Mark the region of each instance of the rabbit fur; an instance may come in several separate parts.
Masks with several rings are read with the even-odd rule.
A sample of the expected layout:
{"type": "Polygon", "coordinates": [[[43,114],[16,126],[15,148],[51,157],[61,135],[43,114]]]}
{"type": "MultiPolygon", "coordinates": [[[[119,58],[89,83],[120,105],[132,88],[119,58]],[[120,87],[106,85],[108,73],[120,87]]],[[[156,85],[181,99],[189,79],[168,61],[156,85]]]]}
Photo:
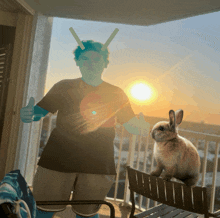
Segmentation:
{"type": "Polygon", "coordinates": [[[154,156],[156,160],[157,164],[156,168],[151,174],[151,175],[159,177],[164,169],[164,174],[163,179],[169,181],[173,177],[182,181],[188,186],[195,186],[199,179],[200,165],[200,158],[198,152],[196,148],[190,141],[183,137],[179,135],[177,129],[178,125],[182,122],[183,114],[183,110],[180,109],[175,112],[172,110],[169,111],[169,122],[163,121],[156,123],[151,131],[151,137],[155,140],[154,149],[154,156]]]}

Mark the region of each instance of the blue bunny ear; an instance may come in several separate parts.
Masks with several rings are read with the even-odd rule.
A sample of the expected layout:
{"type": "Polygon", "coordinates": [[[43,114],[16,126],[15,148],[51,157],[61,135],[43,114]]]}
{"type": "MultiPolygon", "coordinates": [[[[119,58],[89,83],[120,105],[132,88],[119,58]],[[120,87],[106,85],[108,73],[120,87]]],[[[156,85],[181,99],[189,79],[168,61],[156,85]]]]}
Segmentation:
{"type": "Polygon", "coordinates": [[[108,39],[103,46],[101,50],[104,51],[106,49],[113,39],[118,32],[119,30],[120,29],[116,28],[115,29],[108,39]]]}
{"type": "Polygon", "coordinates": [[[82,50],[84,50],[85,49],[84,45],[83,45],[75,31],[74,31],[72,27],[69,28],[69,29],[75,39],[82,50]]]}

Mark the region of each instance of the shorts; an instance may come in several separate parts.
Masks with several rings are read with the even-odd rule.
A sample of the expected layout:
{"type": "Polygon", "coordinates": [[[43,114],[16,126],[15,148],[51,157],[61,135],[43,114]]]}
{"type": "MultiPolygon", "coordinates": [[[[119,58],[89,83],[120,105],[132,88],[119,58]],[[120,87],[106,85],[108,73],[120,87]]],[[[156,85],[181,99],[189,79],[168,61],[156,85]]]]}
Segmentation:
{"type": "MultiPolygon", "coordinates": [[[[37,171],[34,177],[33,186],[33,194],[35,201],[58,201],[81,200],[104,200],[110,189],[115,179],[115,175],[86,174],[82,173],[65,173],[51,170],[38,166],[37,171]],[[71,191],[73,191],[72,199],[70,199],[71,191]]],[[[100,209],[101,205],[72,205],[73,212],[81,216],[94,216],[100,209]]],[[[66,205],[42,205],[36,207],[44,211],[50,211],[57,212],[65,210],[66,205]]]]}

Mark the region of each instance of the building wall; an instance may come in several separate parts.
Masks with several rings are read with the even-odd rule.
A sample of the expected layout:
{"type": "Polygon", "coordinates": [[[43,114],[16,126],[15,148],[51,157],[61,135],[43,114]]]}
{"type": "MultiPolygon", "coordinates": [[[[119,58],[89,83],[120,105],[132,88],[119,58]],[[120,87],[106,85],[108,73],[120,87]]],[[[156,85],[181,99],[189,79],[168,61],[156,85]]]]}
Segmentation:
{"type": "MultiPolygon", "coordinates": [[[[53,18],[44,16],[39,14],[35,14],[32,29],[32,36],[30,44],[28,68],[25,84],[26,84],[25,89],[23,93],[23,97],[22,108],[28,104],[30,97],[34,97],[35,100],[35,104],[43,97],[45,85],[49,54],[51,35],[52,30],[53,18]]],[[[40,144],[40,138],[42,126],[42,120],[39,122],[33,122],[30,124],[26,124],[22,123],[22,128],[20,128],[19,136],[19,140],[17,146],[16,157],[16,161],[14,165],[14,169],[20,169],[26,180],[29,185],[32,185],[33,178],[37,161],[37,157],[40,144]]]]}
{"type": "MultiPolygon", "coordinates": [[[[10,74],[10,79],[7,100],[5,107],[4,126],[2,133],[2,138],[0,150],[0,181],[5,175],[5,174],[15,169],[19,169],[26,180],[30,184],[33,178],[33,174],[37,156],[37,152],[40,140],[41,124],[39,121],[32,124],[25,124],[20,121],[20,109],[26,105],[30,97],[34,97],[37,102],[42,97],[44,92],[44,87],[46,78],[47,64],[49,53],[50,42],[53,19],[37,13],[26,13],[13,7],[12,11],[0,11],[0,25],[13,27],[15,28],[14,47],[10,74]]],[[[7,43],[12,40],[10,36],[7,40],[0,37],[0,44],[7,43]]],[[[1,28],[1,36],[3,32],[7,35],[13,28],[9,28],[7,33],[6,29],[1,28]]]]}
{"type": "Polygon", "coordinates": [[[5,107],[5,113],[3,127],[1,144],[0,153],[0,179],[2,179],[7,172],[13,170],[14,164],[19,131],[20,123],[20,108],[22,103],[23,97],[24,88],[26,71],[27,70],[28,54],[31,33],[32,21],[32,16],[18,13],[9,13],[0,11],[0,18],[5,17],[8,19],[1,19],[0,23],[2,26],[4,21],[7,25],[16,26],[14,45],[14,48],[12,56],[12,61],[8,89],[7,99],[5,107]]]}

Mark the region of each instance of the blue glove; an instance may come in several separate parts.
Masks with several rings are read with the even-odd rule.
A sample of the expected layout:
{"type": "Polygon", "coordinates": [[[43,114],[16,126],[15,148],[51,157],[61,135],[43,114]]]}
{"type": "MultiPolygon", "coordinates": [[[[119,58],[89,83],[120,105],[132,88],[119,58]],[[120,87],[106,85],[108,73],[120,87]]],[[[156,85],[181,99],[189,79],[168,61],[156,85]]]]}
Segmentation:
{"type": "Polygon", "coordinates": [[[36,105],[37,106],[34,106],[35,100],[33,97],[31,97],[27,106],[22,108],[20,111],[20,117],[22,121],[22,122],[27,123],[31,123],[33,121],[38,121],[48,113],[48,111],[36,105]]]}

